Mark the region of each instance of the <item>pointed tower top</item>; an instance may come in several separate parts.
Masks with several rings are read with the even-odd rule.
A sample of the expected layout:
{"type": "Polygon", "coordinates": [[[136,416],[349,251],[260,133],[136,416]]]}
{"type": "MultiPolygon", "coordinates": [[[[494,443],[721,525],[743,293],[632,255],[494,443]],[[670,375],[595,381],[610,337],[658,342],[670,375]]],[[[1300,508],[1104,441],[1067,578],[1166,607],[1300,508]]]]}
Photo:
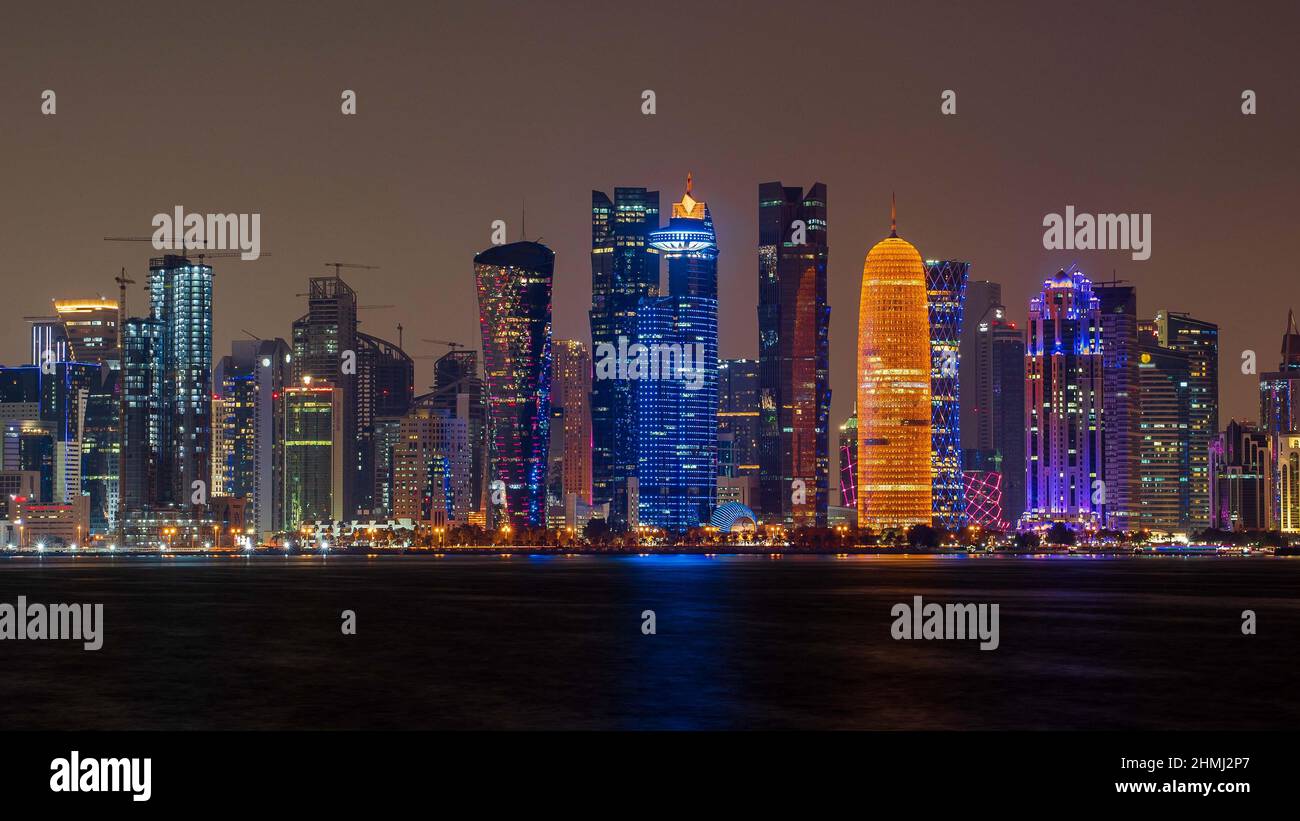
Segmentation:
{"type": "Polygon", "coordinates": [[[692,190],[693,178],[691,172],[688,171],[687,177],[686,188],[685,194],[690,195],[692,190]]]}
{"type": "Polygon", "coordinates": [[[1287,334],[1300,334],[1300,330],[1298,330],[1295,322],[1293,309],[1288,309],[1288,325],[1287,334]]]}
{"type": "Polygon", "coordinates": [[[896,201],[895,192],[891,192],[891,232],[890,236],[897,239],[896,201]]]}

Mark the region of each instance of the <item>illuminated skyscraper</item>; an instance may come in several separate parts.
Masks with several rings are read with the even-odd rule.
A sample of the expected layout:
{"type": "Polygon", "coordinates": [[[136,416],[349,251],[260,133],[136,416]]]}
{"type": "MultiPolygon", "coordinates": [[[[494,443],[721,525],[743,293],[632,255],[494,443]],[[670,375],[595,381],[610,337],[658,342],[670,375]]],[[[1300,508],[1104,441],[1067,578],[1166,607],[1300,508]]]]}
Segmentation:
{"type": "Polygon", "coordinates": [[[766,520],[812,526],[826,526],[829,474],[829,415],[830,409],[827,274],[828,246],[826,185],[815,182],[805,194],[801,188],[770,182],[759,185],[759,263],[760,489],[760,507],[766,520]]]}
{"type": "MultiPolygon", "coordinates": [[[[592,191],[592,305],[589,313],[593,351],[604,344],[619,350],[620,339],[626,346],[635,343],[635,326],[639,300],[659,295],[659,256],[648,240],[648,236],[659,224],[659,192],[625,186],[615,189],[613,201],[603,192],[592,191]]],[[[610,523],[616,527],[626,526],[628,519],[628,478],[635,476],[636,462],[634,407],[632,403],[633,385],[626,379],[595,379],[590,403],[592,420],[593,495],[595,504],[610,503],[610,523]]]]}
{"type": "Polygon", "coordinates": [[[214,374],[213,495],[244,497],[248,500],[246,515],[248,522],[259,534],[284,529],[283,490],[284,459],[281,424],[276,421],[276,402],[285,387],[290,386],[291,356],[289,346],[283,339],[265,340],[237,340],[232,343],[232,353],[219,362],[214,374]]]}
{"type": "Polygon", "coordinates": [[[208,265],[192,263],[187,257],[170,254],[151,260],[148,285],[152,317],[161,320],[158,354],[160,358],[161,392],[159,404],[161,423],[159,466],[159,501],[189,506],[200,481],[206,493],[211,493],[211,466],[212,420],[211,411],[213,354],[212,323],[213,269],[208,265]]]}
{"type": "Polygon", "coordinates": [[[1233,531],[1271,530],[1275,527],[1271,519],[1270,490],[1273,484],[1271,446],[1268,435],[1256,426],[1233,420],[1211,445],[1210,461],[1211,497],[1211,527],[1233,531]]]}
{"type": "Polygon", "coordinates": [[[377,492],[382,499],[383,490],[376,486],[376,464],[386,458],[376,453],[382,442],[376,435],[378,420],[400,418],[410,409],[414,394],[414,363],[411,357],[395,344],[371,335],[357,332],[356,409],[357,442],[353,470],[358,515],[374,517],[378,515],[377,492]]]}
{"type": "Polygon", "coordinates": [[[680,532],[708,521],[716,504],[718,411],[717,300],[717,243],[708,205],[693,198],[691,177],[688,173],[685,195],[674,205],[669,225],[651,233],[649,243],[667,259],[669,296],[642,299],[637,308],[636,337],[642,355],[628,362],[635,400],[638,506],[638,523],[680,532]]]}
{"type": "Polygon", "coordinates": [[[1218,325],[1194,318],[1185,313],[1158,311],[1155,320],[1161,346],[1186,354],[1189,361],[1190,412],[1189,421],[1190,462],[1189,525],[1193,530],[1208,528],[1210,517],[1208,459],[1210,443],[1219,433],[1218,366],[1218,325]]]}
{"type": "MultiPolygon", "coordinates": [[[[724,359],[719,364],[719,477],[757,477],[760,471],[759,456],[760,450],[759,421],[760,409],[759,386],[759,362],[754,359],[724,359]]],[[[753,500],[753,508],[762,511],[757,500],[753,500]]]]}
{"type": "Polygon", "coordinates": [[[340,396],[339,423],[342,434],[340,463],[346,467],[338,479],[339,492],[338,507],[349,519],[356,514],[362,494],[358,487],[362,478],[360,451],[361,441],[357,425],[359,368],[356,291],[338,276],[309,278],[308,312],[292,324],[292,383],[299,386],[307,376],[315,387],[327,384],[339,388],[340,396]],[[353,353],[348,366],[345,352],[353,353]]]}
{"type": "Polygon", "coordinates": [[[554,251],[536,242],[524,241],[490,247],[474,258],[484,365],[489,457],[489,486],[503,482],[505,510],[501,512],[493,499],[494,527],[503,523],[494,517],[503,514],[513,526],[545,526],[546,480],[548,461],[552,367],[551,332],[554,251]]]}
{"type": "Polygon", "coordinates": [[[926,265],[927,295],[929,316],[931,365],[933,508],[935,525],[953,530],[963,527],[966,522],[963,478],[962,474],[959,387],[959,347],[964,302],[970,267],[968,262],[927,260],[926,265]]]}
{"type": "MultiPolygon", "coordinates": [[[[1280,363],[1276,371],[1259,374],[1260,404],[1260,424],[1270,443],[1272,458],[1271,474],[1277,478],[1281,467],[1280,448],[1286,444],[1289,434],[1300,433],[1300,330],[1296,325],[1293,313],[1288,310],[1287,325],[1282,338],[1280,363]]],[[[1277,523],[1281,515],[1281,481],[1272,481],[1270,489],[1270,522],[1277,523]]]]}
{"type": "Polygon", "coordinates": [[[280,394],[282,406],[278,414],[282,424],[282,440],[284,448],[284,497],[283,506],[286,529],[295,530],[304,523],[328,520],[341,522],[345,517],[342,500],[343,468],[342,390],[333,385],[316,383],[308,377],[301,384],[286,388],[280,394]]]}
{"type": "Polygon", "coordinates": [[[1025,333],[1008,318],[1003,306],[997,305],[990,313],[978,331],[984,340],[980,348],[981,356],[985,357],[989,388],[983,416],[987,419],[992,450],[976,452],[995,455],[996,467],[991,467],[986,463],[967,465],[970,469],[995,470],[1001,474],[1002,521],[1012,527],[1024,511],[1026,502],[1025,413],[1025,333]]]}
{"type": "Polygon", "coordinates": [[[896,221],[891,207],[891,234],[871,248],[864,263],[858,334],[858,525],[879,530],[932,524],[932,507],[930,343],[925,266],[915,247],[897,236],[896,221]]]}
{"type": "Polygon", "coordinates": [[[1103,398],[1102,346],[1099,301],[1093,294],[1091,281],[1079,272],[1068,274],[1063,270],[1043,283],[1043,291],[1030,302],[1024,375],[1026,407],[1027,494],[1024,518],[1028,522],[1064,522],[1087,526],[1101,525],[1104,507],[1102,430],[1103,398]]]}
{"type": "Polygon", "coordinates": [[[1136,287],[1116,281],[1094,283],[1094,294],[1098,297],[1103,343],[1103,437],[1107,519],[1106,527],[1121,531],[1135,530],[1139,527],[1140,453],[1141,446],[1140,417],[1141,411],[1138,366],[1138,327],[1136,287]]]}
{"type": "Polygon", "coordinates": [[[990,412],[992,384],[988,327],[992,321],[1005,319],[1000,283],[984,280],[973,280],[968,283],[959,345],[960,407],[960,431],[963,450],[991,451],[996,449],[990,412]]]}
{"type": "Polygon", "coordinates": [[[471,472],[469,509],[474,512],[482,511],[486,484],[486,411],[482,378],[479,373],[478,351],[453,349],[434,362],[434,382],[432,394],[423,397],[421,401],[467,419],[471,450],[471,472]]]}
{"type": "Polygon", "coordinates": [[[1143,323],[1138,356],[1139,387],[1141,395],[1139,427],[1140,432],[1137,521],[1130,523],[1131,527],[1159,533],[1188,533],[1190,527],[1189,504],[1191,473],[1190,432],[1191,399],[1189,358],[1186,354],[1160,346],[1152,323],[1143,323]]]}
{"type": "Polygon", "coordinates": [[[574,496],[585,505],[590,505],[592,498],[592,481],[590,400],[592,383],[592,360],[586,345],[576,340],[553,340],[553,377],[552,381],[550,467],[548,479],[548,504],[550,521],[564,524],[568,496],[574,496]]]}
{"type": "Polygon", "coordinates": [[[468,419],[421,402],[402,417],[396,446],[393,451],[393,516],[440,526],[467,521],[471,509],[471,454],[468,419]]]}
{"type": "Polygon", "coordinates": [[[123,413],[121,442],[122,466],[119,493],[119,506],[121,511],[143,511],[159,500],[158,475],[161,452],[161,357],[158,351],[162,335],[162,321],[152,318],[133,318],[123,324],[123,413]]]}

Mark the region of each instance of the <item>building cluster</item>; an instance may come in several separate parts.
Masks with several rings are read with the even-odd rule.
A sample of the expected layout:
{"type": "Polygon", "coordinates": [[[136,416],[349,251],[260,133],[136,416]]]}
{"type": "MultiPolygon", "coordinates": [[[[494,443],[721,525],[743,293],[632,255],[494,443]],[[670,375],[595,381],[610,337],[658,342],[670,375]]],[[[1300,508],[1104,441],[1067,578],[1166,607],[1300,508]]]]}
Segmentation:
{"type": "Polygon", "coordinates": [[[859,303],[854,412],[839,428],[837,494],[831,485],[827,193],[822,182],[805,189],[770,182],[758,186],[758,357],[718,358],[718,245],[711,214],[689,177],[662,225],[659,192],[631,186],[592,194],[590,343],[553,337],[554,252],[533,240],[494,245],[472,258],[479,311],[479,349],[443,339],[428,392],[416,392],[415,359],[396,343],[360,331],[361,300],[340,272],[309,278],[305,311],[286,338],[243,338],[217,359],[212,339],[214,268],[202,258],[170,253],[150,261],[147,304],[131,317],[123,273],[117,299],[55,299],[53,316],[31,317],[31,363],[0,368],[0,542],[23,548],[96,542],[131,547],[406,541],[456,528],[584,530],[595,518],[615,532],[855,525],[881,532],[925,525],[954,531],[972,526],[1003,531],[1065,524],[1083,530],[1190,534],[1207,529],[1300,532],[1300,330],[1289,320],[1277,370],[1259,375],[1260,418],[1219,425],[1217,325],[1180,312],[1141,313],[1135,285],[1094,281],[1073,268],[1048,277],[1023,312],[1007,307],[998,282],[972,279],[969,261],[926,259],[892,228],[865,256],[859,303]]]}

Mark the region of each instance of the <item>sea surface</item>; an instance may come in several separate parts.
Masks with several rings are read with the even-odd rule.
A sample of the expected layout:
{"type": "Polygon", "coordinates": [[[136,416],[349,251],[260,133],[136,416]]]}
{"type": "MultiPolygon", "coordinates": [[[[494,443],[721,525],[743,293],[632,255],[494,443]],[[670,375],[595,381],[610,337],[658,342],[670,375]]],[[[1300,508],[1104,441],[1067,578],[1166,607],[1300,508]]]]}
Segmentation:
{"type": "Polygon", "coordinates": [[[288,557],[0,559],[0,602],[103,603],[105,645],[95,653],[74,641],[0,641],[0,729],[1056,729],[1300,729],[1300,558],[929,556],[925,557],[737,556],[288,557]],[[1000,647],[982,652],[975,641],[904,641],[891,638],[891,608],[920,594],[926,602],[999,604],[1000,647]],[[1244,610],[1255,611],[1257,634],[1242,635],[1244,610]],[[356,635],[341,633],[343,610],[356,614],[356,635]],[[656,634],[642,633],[646,610],[654,610],[656,634]]]}

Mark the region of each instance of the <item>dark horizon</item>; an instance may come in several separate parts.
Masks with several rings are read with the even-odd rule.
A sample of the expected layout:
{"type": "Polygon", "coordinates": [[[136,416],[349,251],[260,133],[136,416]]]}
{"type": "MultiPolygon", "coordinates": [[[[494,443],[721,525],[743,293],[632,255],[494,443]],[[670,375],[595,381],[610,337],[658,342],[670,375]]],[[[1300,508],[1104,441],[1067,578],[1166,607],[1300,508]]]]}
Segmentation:
{"type": "MultiPolygon", "coordinates": [[[[399,321],[412,355],[446,352],[417,340],[434,337],[478,345],[472,258],[489,245],[492,220],[507,220],[509,240],[521,239],[520,213],[526,206],[528,234],[556,250],[555,337],[589,340],[591,190],[643,185],[675,201],[689,171],[714,216],[720,248],[720,356],[756,357],[758,184],[828,185],[832,433],[851,407],[858,296],[864,254],[888,230],[890,192],[899,194],[899,232],[927,258],[971,260],[971,277],[1001,282],[1012,319],[1022,323],[1034,288],[1057,269],[1075,263],[1095,280],[1126,279],[1138,284],[1141,316],[1177,309],[1221,325],[1221,419],[1257,417],[1257,377],[1239,373],[1240,351],[1255,350],[1260,371],[1273,370],[1286,318],[1291,203],[1300,178],[1293,159],[1300,109],[1288,48],[1300,11],[1279,3],[1254,18],[1216,4],[1094,5],[1090,14],[1044,13],[1042,5],[1020,2],[995,12],[953,3],[870,10],[853,3],[819,3],[802,13],[778,3],[669,4],[605,13],[586,4],[375,9],[323,2],[308,11],[248,6],[229,14],[160,3],[155,14],[23,7],[6,12],[6,29],[22,38],[2,58],[0,154],[11,160],[0,218],[8,241],[1,273],[12,287],[11,320],[0,334],[0,361],[19,365],[28,359],[26,316],[49,313],[50,299],[115,294],[112,278],[123,265],[142,283],[152,246],[101,241],[108,235],[149,235],[152,214],[173,210],[261,213],[264,261],[215,260],[215,356],[245,334],[286,337],[306,302],[295,296],[334,259],[380,266],[348,277],[362,303],[398,306],[362,311],[362,331],[395,341],[399,321]],[[1069,205],[1083,211],[1152,213],[1152,259],[1134,262],[1127,252],[1044,251],[1042,217],[1069,205]],[[358,115],[339,113],[344,88],[358,92],[358,115]],[[1259,114],[1242,116],[1241,90],[1258,93],[1259,114]],[[940,93],[957,91],[957,115],[940,115],[940,93]],[[41,116],[41,91],[57,92],[57,115],[41,116]],[[656,91],[657,114],[641,114],[642,90],[656,91]]],[[[431,383],[431,365],[419,360],[416,391],[431,383]]],[[[129,313],[143,314],[144,292],[132,290],[129,313]]]]}

